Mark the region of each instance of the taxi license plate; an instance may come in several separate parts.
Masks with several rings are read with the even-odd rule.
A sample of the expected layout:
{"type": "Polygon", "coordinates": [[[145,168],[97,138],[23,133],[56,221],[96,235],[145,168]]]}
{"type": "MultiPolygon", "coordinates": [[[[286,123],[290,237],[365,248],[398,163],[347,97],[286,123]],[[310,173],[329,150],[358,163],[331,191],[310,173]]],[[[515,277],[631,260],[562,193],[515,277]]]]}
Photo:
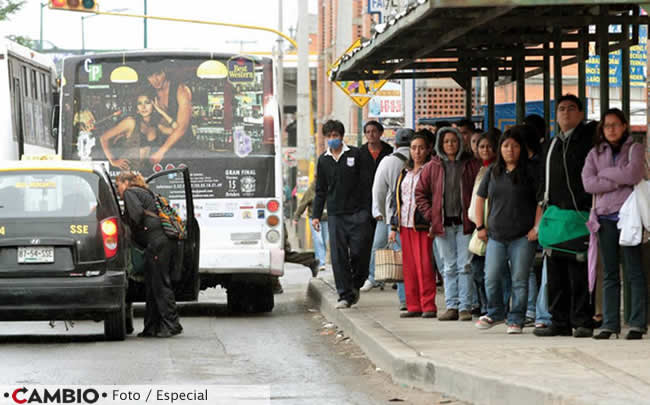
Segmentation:
{"type": "Polygon", "coordinates": [[[17,258],[18,263],[54,263],[54,247],[18,247],[18,251],[17,258]]]}

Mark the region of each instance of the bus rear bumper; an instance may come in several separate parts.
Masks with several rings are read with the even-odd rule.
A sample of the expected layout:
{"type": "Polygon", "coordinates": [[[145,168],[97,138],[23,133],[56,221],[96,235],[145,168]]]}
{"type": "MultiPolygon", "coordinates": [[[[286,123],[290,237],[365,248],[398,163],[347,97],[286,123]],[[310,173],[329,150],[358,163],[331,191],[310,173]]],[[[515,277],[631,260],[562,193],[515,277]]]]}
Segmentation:
{"type": "Polygon", "coordinates": [[[284,273],[284,250],[279,248],[265,249],[230,249],[226,250],[218,249],[201,249],[200,273],[215,274],[249,273],[256,274],[268,274],[281,277],[284,273]]]}

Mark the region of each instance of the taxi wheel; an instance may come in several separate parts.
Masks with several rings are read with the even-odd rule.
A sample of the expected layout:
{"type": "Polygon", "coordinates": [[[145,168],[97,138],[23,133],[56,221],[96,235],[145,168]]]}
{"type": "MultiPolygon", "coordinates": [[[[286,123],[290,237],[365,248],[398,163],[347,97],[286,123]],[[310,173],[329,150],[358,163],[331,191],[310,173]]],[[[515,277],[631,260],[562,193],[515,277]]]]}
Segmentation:
{"type": "Polygon", "coordinates": [[[113,341],[121,341],[125,340],[126,334],[126,320],[125,305],[123,301],[122,303],[120,309],[116,311],[108,313],[104,321],[104,332],[106,340],[113,341]]]}

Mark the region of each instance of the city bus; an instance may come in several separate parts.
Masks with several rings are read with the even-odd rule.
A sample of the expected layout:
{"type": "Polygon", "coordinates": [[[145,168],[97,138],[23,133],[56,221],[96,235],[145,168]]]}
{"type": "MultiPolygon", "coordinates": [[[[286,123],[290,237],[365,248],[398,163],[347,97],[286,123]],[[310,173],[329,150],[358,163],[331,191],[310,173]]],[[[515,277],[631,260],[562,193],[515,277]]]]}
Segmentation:
{"type": "MultiPolygon", "coordinates": [[[[116,176],[122,170],[136,170],[146,177],[165,170],[181,167],[189,167],[195,217],[198,221],[201,233],[199,266],[200,289],[219,286],[226,288],[229,308],[237,312],[269,312],[273,307],[272,277],[284,275],[281,154],[278,107],[274,94],[273,64],[270,58],[210,52],[164,51],[144,50],[70,57],[64,59],[61,83],[59,145],[63,159],[103,161],[110,167],[110,176],[116,176]]],[[[157,181],[153,190],[168,198],[181,215],[185,216],[184,200],[175,195],[179,185],[171,177],[168,182],[157,181]]]]}
{"type": "Polygon", "coordinates": [[[54,106],[58,99],[55,95],[56,83],[56,74],[54,64],[50,58],[7,39],[0,38],[0,122],[2,141],[0,148],[0,160],[19,160],[24,155],[43,155],[55,153],[55,139],[52,135],[54,106]]]}

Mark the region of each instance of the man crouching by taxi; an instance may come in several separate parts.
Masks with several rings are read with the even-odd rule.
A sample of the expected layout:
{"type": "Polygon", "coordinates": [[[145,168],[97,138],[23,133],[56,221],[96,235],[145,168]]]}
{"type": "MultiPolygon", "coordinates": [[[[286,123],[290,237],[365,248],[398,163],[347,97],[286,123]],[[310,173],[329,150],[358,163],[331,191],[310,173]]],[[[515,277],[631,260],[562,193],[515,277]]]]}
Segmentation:
{"type": "Polygon", "coordinates": [[[177,312],[174,294],[171,283],[171,274],[174,256],[177,252],[176,244],[167,237],[162,228],[160,220],[156,215],[151,215],[146,213],[156,213],[155,195],[149,190],[143,177],[139,174],[124,172],[117,177],[116,182],[119,194],[125,204],[125,218],[132,231],[133,242],[145,250],[145,273],[146,307],[144,319],[144,328],[138,337],[170,337],[181,333],[182,329],[177,312]]]}

